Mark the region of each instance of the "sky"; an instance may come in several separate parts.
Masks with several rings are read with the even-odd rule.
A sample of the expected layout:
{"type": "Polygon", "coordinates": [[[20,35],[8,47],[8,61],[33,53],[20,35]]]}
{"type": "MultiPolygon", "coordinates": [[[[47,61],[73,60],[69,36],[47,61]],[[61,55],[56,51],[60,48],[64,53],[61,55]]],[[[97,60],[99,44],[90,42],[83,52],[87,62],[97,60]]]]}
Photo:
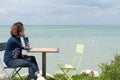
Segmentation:
{"type": "Polygon", "coordinates": [[[7,25],[12,24],[19,21],[22,22],[27,25],[120,25],[120,0],[0,0],[0,25],[7,25]]]}

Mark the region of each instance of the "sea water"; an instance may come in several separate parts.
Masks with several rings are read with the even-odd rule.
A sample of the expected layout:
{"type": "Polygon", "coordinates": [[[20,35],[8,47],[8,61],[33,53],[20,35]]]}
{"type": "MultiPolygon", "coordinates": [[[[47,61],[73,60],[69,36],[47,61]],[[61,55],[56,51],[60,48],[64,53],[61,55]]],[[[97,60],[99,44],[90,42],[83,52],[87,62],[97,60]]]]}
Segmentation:
{"type": "MultiPolygon", "coordinates": [[[[59,48],[59,53],[47,53],[46,68],[46,72],[53,74],[54,74],[59,71],[60,71],[57,65],[58,64],[71,63],[75,52],[76,44],[84,44],[85,46],[82,63],[81,64],[78,72],[82,71],[80,70],[88,69],[95,70],[99,72],[101,72],[101,70],[98,65],[99,65],[102,63],[110,63],[111,60],[113,60],[116,54],[120,55],[120,26],[118,25],[25,25],[25,30],[26,36],[30,37],[29,38],[30,44],[31,47],[46,48],[59,48]]],[[[4,26],[1,25],[0,28],[0,42],[5,42],[9,39],[10,35],[10,30],[11,26],[8,25],[4,26]]],[[[23,51],[23,54],[32,55],[33,55],[36,57],[40,70],[42,69],[42,57],[41,53],[28,53],[25,51],[23,51]]],[[[3,58],[4,52],[2,52],[4,51],[0,52],[0,57],[3,58]]],[[[3,72],[1,68],[0,70],[0,74],[4,73],[3,72]]],[[[26,70],[21,71],[26,74],[27,70],[26,70]]],[[[23,43],[23,38],[22,41],[23,43]]]]}

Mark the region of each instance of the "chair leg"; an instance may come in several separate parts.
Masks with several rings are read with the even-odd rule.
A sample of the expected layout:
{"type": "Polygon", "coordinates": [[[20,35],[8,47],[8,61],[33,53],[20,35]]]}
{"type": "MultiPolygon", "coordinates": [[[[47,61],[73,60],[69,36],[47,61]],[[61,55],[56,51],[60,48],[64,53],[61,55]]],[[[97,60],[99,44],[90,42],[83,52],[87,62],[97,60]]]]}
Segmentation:
{"type": "Polygon", "coordinates": [[[73,76],[68,76],[68,79],[66,80],[73,80],[72,77],[73,76]]]}
{"type": "Polygon", "coordinates": [[[18,72],[23,68],[21,66],[18,70],[15,68],[14,67],[15,72],[14,76],[17,74],[21,80],[23,80],[23,79],[18,72]]]}
{"type": "Polygon", "coordinates": [[[13,71],[9,74],[4,68],[5,73],[8,75],[8,79],[6,80],[14,80],[12,78],[16,76],[14,75],[19,75],[17,76],[21,79],[19,80],[23,80],[24,79],[20,76],[19,72],[22,68],[23,67],[19,67],[17,70],[17,68],[13,68],[13,71]]]}
{"type": "Polygon", "coordinates": [[[9,73],[8,75],[8,72],[4,69],[6,68],[3,69],[7,76],[7,79],[4,80],[12,80],[12,78],[11,78],[9,73]]]}
{"type": "Polygon", "coordinates": [[[73,76],[68,74],[69,70],[66,70],[66,71],[62,69],[62,70],[66,76],[67,78],[67,80],[73,80],[72,77],[73,76]]]}
{"type": "Polygon", "coordinates": [[[71,75],[67,80],[73,80],[71,75]]]}
{"type": "Polygon", "coordinates": [[[4,80],[12,80],[12,78],[8,76],[8,78],[4,80]]]}

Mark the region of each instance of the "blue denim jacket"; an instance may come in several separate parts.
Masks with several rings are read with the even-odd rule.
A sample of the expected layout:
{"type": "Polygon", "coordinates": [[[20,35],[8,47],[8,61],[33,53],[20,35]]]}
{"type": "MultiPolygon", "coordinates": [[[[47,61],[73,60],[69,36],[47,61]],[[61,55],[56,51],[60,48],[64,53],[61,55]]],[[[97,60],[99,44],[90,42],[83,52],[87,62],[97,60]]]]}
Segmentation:
{"type": "Polygon", "coordinates": [[[13,59],[14,57],[13,53],[16,48],[19,48],[19,55],[22,55],[22,51],[23,47],[22,48],[21,38],[16,38],[18,37],[11,36],[7,42],[4,55],[4,62],[6,63],[13,59]]]}

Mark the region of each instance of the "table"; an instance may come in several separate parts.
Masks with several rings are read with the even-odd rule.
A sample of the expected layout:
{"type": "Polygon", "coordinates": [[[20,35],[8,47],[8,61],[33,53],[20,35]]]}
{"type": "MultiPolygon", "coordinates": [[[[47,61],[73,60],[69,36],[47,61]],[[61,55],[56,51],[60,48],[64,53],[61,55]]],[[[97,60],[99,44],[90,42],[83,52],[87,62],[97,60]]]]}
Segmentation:
{"type": "Polygon", "coordinates": [[[59,48],[33,48],[27,52],[34,53],[42,53],[42,75],[45,79],[46,77],[46,53],[58,53],[59,52],[59,48]]]}

